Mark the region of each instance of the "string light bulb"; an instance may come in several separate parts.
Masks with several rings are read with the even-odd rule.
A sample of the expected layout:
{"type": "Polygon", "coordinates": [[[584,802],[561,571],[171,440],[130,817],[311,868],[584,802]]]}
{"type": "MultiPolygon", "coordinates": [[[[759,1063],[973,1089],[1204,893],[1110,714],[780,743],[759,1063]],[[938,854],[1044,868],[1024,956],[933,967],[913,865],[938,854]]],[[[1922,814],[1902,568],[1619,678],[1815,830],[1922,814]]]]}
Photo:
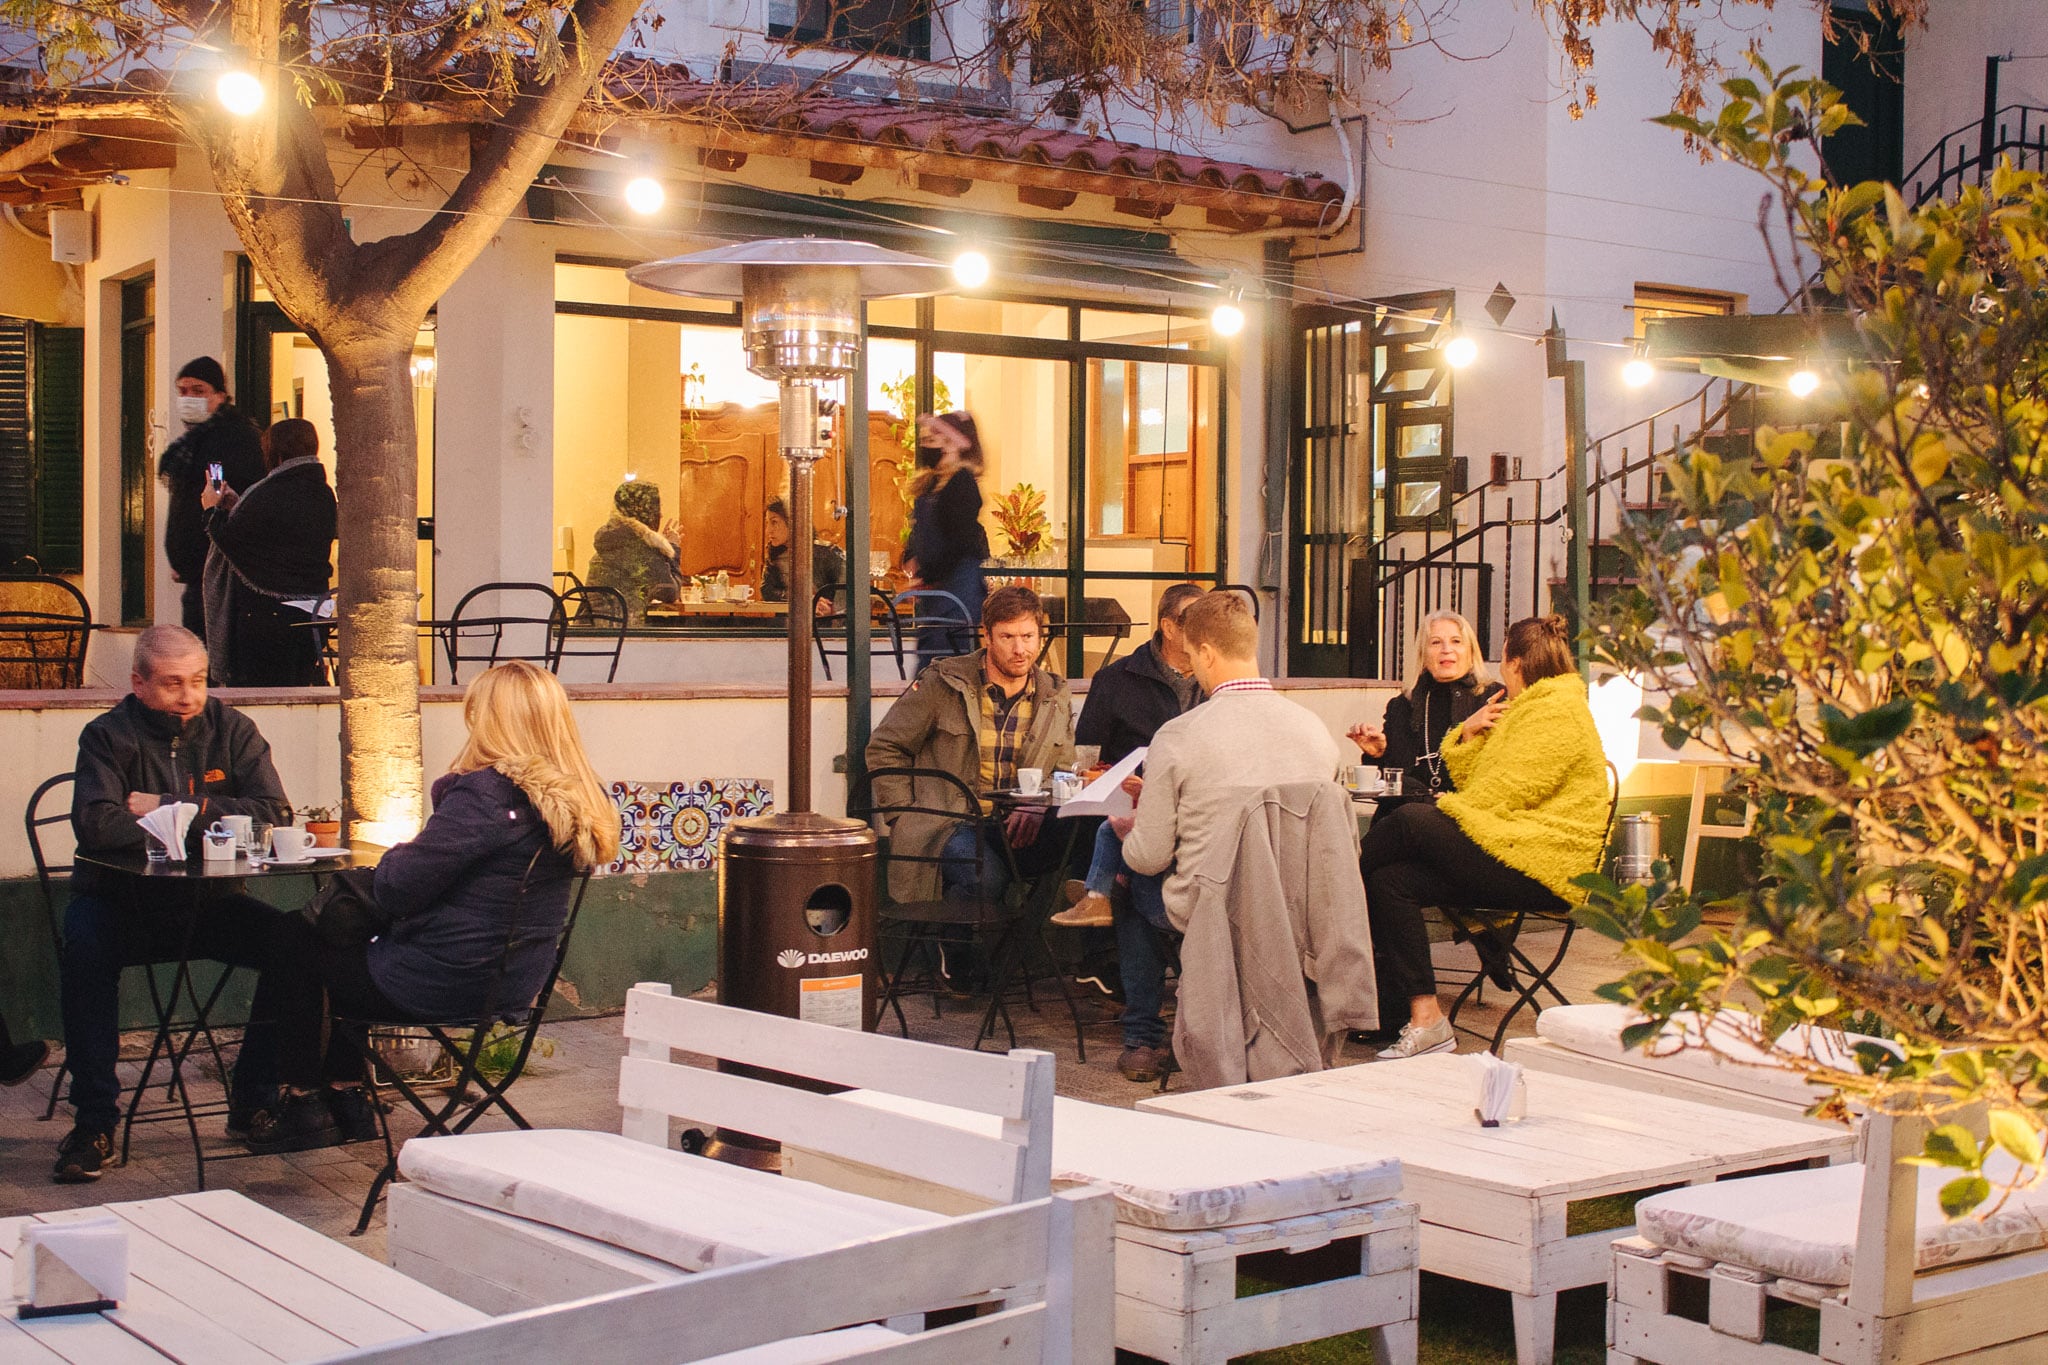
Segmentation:
{"type": "Polygon", "coordinates": [[[1655,367],[1647,360],[1639,356],[1627,360],[1622,369],[1621,376],[1625,385],[1630,388],[1641,388],[1647,386],[1655,377],[1655,367]]]}
{"type": "Polygon", "coordinates": [[[1803,367],[1791,374],[1787,382],[1787,389],[1794,396],[1802,399],[1811,396],[1820,387],[1820,378],[1812,369],[1803,367]]]}
{"type": "Polygon", "coordinates": [[[985,285],[991,277],[992,269],[990,261],[982,252],[968,249],[958,254],[954,260],[952,268],[955,280],[962,288],[975,289],[985,285]]]}
{"type": "Polygon", "coordinates": [[[1440,343],[1441,353],[1446,364],[1455,369],[1467,368],[1476,359],[1478,352],[1477,341],[1459,329],[1453,328],[1446,332],[1440,343]]]}
{"type": "Polygon", "coordinates": [[[1212,311],[1210,319],[1212,332],[1221,337],[1232,337],[1238,335],[1245,327],[1246,315],[1235,299],[1219,302],[1212,311]]]}
{"type": "Polygon", "coordinates": [[[649,216],[659,211],[665,203],[666,195],[665,189],[660,181],[652,176],[640,175],[628,181],[623,192],[626,203],[633,212],[642,216],[649,216]]]}
{"type": "Polygon", "coordinates": [[[238,117],[249,117],[263,106],[265,93],[262,84],[253,74],[243,70],[231,70],[222,74],[216,83],[215,92],[220,103],[232,114],[238,117]]]}

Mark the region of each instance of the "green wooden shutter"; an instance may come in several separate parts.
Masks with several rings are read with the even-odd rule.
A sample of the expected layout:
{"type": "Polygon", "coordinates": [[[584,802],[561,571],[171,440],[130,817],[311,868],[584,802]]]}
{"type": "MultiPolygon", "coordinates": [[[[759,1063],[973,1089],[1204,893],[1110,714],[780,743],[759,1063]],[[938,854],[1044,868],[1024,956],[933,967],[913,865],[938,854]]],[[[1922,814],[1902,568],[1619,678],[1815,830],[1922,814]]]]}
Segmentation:
{"type": "Polygon", "coordinates": [[[83,393],[84,329],[45,327],[37,328],[34,405],[35,475],[35,533],[37,554],[46,573],[75,573],[83,570],[83,477],[84,455],[83,393]]]}
{"type": "Polygon", "coordinates": [[[31,387],[34,323],[21,319],[0,317],[0,569],[6,568],[16,557],[34,552],[32,501],[33,476],[31,406],[31,387]]]}

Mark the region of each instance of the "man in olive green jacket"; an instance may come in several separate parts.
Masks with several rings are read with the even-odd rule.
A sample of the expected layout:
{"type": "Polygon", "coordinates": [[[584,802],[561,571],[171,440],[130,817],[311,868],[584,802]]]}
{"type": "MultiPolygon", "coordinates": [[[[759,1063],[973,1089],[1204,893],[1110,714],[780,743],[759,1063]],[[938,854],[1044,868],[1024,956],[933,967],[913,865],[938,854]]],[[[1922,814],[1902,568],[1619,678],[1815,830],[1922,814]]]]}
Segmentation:
{"type": "MultiPolygon", "coordinates": [[[[1074,757],[1071,695],[1066,680],[1035,665],[1044,640],[1045,613],[1034,591],[1008,586],[988,595],[983,612],[984,649],[933,664],[901,695],[873,732],[865,755],[869,770],[913,766],[952,774],[979,795],[1014,788],[1017,768],[1070,769],[1074,757]]],[[[999,849],[984,850],[984,867],[994,884],[968,885],[977,829],[963,795],[953,785],[920,779],[885,778],[873,783],[877,806],[909,804],[959,813],[957,817],[909,813],[894,818],[888,831],[893,852],[921,857],[959,857],[959,864],[940,865],[897,861],[890,866],[889,895],[899,903],[937,900],[945,893],[998,897],[1004,889],[1005,870],[999,849]]],[[[1006,831],[1012,848],[1026,849],[1038,841],[1042,820],[1021,811],[1011,817],[1006,831]]]]}

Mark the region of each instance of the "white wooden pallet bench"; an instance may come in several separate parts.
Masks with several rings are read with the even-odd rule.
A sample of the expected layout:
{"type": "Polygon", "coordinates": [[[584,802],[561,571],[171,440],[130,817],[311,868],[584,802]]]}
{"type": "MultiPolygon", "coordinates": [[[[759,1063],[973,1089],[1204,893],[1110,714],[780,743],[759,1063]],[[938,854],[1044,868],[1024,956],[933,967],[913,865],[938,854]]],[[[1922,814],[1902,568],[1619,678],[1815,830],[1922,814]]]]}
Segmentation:
{"type": "MultiPolygon", "coordinates": [[[[1411,1365],[1417,1356],[1418,1219],[1414,1204],[1401,1200],[1401,1163],[1350,1149],[1060,1098],[1054,1101],[1051,1176],[1055,1188],[1101,1186],[1116,1194],[1116,1346],[1177,1365],[1216,1365],[1240,1355],[1370,1329],[1384,1365],[1411,1365]],[[1240,1274],[1274,1288],[1240,1297],[1240,1274]]],[[[789,1147],[788,1168],[807,1179],[884,1199],[951,1212],[967,1207],[958,1193],[822,1153],[789,1147]]],[[[858,1090],[835,1098],[843,1104],[931,1118],[973,1131],[992,1132],[993,1120],[969,1111],[858,1090]]]]}
{"type": "MultiPolygon", "coordinates": [[[[1714,1047],[1681,1047],[1678,1035],[1660,1038],[1649,1051],[1621,1046],[1621,1031],[1640,1017],[1619,1003],[1554,1006],[1537,1015],[1536,1036],[1509,1040],[1502,1058],[1538,1070],[1779,1118],[1801,1118],[1826,1092],[1809,1084],[1801,1071],[1774,1062],[1772,1053],[1750,1042],[1739,1018],[1731,1013],[1717,1014],[1713,1028],[1714,1047]]],[[[1788,1033],[1777,1043],[1780,1051],[1798,1050],[1824,1064],[1856,1071],[1855,1047],[1865,1043],[1890,1048],[1883,1040],[1824,1028],[1803,1028],[1788,1033]]]]}
{"type": "MultiPolygon", "coordinates": [[[[629,994],[624,1027],[630,1050],[621,1065],[622,1133],[537,1129],[422,1139],[405,1144],[388,1214],[390,1260],[397,1269],[485,1311],[501,1313],[559,1303],[589,1294],[676,1282],[685,1276],[941,1226],[949,1216],[672,1150],[671,1131],[682,1122],[749,1133],[883,1169],[903,1169],[988,1207],[1041,1199],[1049,1193],[1054,1058],[1027,1050],[999,1056],[832,1028],[674,997],[665,986],[641,984],[629,994]],[[919,1116],[857,1110],[809,1089],[674,1061],[679,1051],[773,1073],[957,1104],[989,1119],[985,1134],[919,1116]]],[[[1100,1313],[1073,1313],[1069,1354],[1079,1360],[1109,1356],[1111,1275],[1100,1277],[1100,1313]]]]}
{"type": "Polygon", "coordinates": [[[326,1357],[323,1365],[560,1365],[564,1362],[711,1362],[715,1365],[811,1365],[854,1360],[873,1365],[959,1365],[960,1361],[1054,1365],[1109,1361],[1107,1339],[1078,1357],[1071,1322],[1086,1317],[1108,1318],[1111,1198],[1101,1191],[1069,1191],[801,1255],[768,1257],[326,1357]],[[886,1322],[921,1321],[926,1313],[978,1297],[990,1297],[989,1312],[927,1331],[893,1331],[886,1322]]]}
{"type": "Polygon", "coordinates": [[[1957,1172],[1906,1165],[1897,1158],[1920,1151],[1925,1124],[1876,1115],[1865,1120],[1866,1151],[1880,1179],[1863,1163],[1753,1177],[1665,1193],[1637,1205],[1637,1236],[1615,1242],[1609,1317],[1609,1365],[1878,1365],[1919,1365],[1966,1360],[1991,1365],[2048,1361],[2048,1191],[2020,1189],[1988,1217],[1944,1218],[1935,1192],[1957,1172]],[[1771,1339],[1766,1323],[1773,1301],[1817,1312],[1818,1351],[1771,1339]]]}

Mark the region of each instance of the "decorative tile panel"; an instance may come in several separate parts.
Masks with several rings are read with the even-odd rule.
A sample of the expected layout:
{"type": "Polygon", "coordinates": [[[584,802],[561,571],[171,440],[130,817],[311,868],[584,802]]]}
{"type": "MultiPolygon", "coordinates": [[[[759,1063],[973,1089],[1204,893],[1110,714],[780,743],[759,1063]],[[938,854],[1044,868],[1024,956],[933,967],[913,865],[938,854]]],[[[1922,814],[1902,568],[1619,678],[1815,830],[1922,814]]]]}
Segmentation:
{"type": "Polygon", "coordinates": [[[714,778],[692,782],[662,783],[612,782],[609,788],[622,816],[622,856],[602,870],[610,874],[713,869],[717,866],[717,850],[725,828],[732,821],[768,814],[773,810],[772,785],[758,779],[714,778]]]}

